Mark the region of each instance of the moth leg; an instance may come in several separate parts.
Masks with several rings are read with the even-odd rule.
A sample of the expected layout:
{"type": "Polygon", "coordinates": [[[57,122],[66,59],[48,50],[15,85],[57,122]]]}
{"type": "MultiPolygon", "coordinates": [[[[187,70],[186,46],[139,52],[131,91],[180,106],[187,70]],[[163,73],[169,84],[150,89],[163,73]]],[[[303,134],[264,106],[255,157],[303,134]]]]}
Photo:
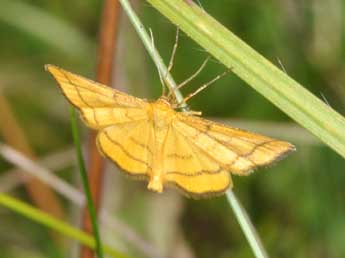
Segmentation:
{"type": "Polygon", "coordinates": [[[208,56],[197,70],[188,78],[177,86],[177,89],[180,89],[191,81],[200,74],[200,73],[204,68],[210,59],[212,57],[208,56]]]}
{"type": "MultiPolygon", "coordinates": [[[[178,90],[180,89],[191,81],[198,75],[200,74],[200,73],[204,68],[208,62],[210,58],[210,57],[211,56],[207,57],[201,65],[192,75],[193,76],[191,76],[184,81],[178,85],[177,85],[176,89],[178,90]]],[[[170,98],[173,92],[169,92],[168,97],[169,98],[170,98]]]]}
{"type": "Polygon", "coordinates": [[[220,74],[211,80],[200,87],[195,91],[191,93],[186,97],[183,100],[181,104],[184,103],[185,103],[190,99],[199,93],[206,88],[212,84],[216,81],[223,77],[231,71],[233,69],[230,69],[220,74]]]}
{"type": "Polygon", "coordinates": [[[179,28],[177,27],[175,39],[175,41],[172,52],[169,63],[166,74],[165,73],[164,79],[165,83],[167,80],[167,78],[171,70],[172,70],[175,57],[177,48],[178,47],[179,35],[179,28]]]}
{"type": "Polygon", "coordinates": [[[187,110],[189,111],[185,111],[184,114],[194,116],[201,116],[202,114],[202,112],[200,111],[187,110]]]}

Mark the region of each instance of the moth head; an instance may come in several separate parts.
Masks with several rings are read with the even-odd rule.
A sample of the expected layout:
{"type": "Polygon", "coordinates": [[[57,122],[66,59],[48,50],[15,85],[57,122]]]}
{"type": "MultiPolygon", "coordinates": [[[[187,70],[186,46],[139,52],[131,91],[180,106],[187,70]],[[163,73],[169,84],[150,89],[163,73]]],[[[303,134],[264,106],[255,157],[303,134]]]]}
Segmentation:
{"type": "Polygon", "coordinates": [[[172,107],[171,103],[168,97],[166,96],[162,96],[156,101],[156,105],[157,104],[161,106],[166,108],[171,109],[172,107]]]}

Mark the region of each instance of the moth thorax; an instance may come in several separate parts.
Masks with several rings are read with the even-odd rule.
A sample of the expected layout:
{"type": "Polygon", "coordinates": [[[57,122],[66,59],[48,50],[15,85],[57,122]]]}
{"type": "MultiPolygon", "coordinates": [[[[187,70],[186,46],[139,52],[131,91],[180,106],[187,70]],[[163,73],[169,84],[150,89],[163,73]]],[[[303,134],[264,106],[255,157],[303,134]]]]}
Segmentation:
{"type": "Polygon", "coordinates": [[[164,128],[168,128],[172,118],[174,117],[174,111],[171,107],[169,102],[163,98],[159,98],[156,102],[152,103],[152,109],[153,115],[154,125],[157,129],[164,128]]]}

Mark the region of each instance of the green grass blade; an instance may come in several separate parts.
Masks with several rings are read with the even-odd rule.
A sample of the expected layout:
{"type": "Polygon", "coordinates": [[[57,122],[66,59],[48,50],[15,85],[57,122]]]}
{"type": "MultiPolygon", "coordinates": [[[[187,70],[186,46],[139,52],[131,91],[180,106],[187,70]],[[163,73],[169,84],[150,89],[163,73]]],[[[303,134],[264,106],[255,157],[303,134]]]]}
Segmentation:
{"type": "MultiPolygon", "coordinates": [[[[4,193],[0,193],[0,204],[30,219],[48,227],[60,233],[73,239],[77,240],[81,243],[95,250],[96,244],[95,239],[90,235],[77,229],[58,219],[57,219],[46,213],[23,202],[16,199],[4,193]]],[[[108,246],[103,245],[103,248],[106,254],[112,257],[121,258],[127,258],[129,257],[108,246]]]]}
{"type": "Polygon", "coordinates": [[[319,138],[326,144],[342,156],[345,157],[345,119],[338,113],[304,88],[298,83],[271,63],[200,8],[190,0],[147,0],[149,3],[175,24],[180,27],[183,31],[221,62],[261,94],[297,122],[319,138]]]}
{"type": "Polygon", "coordinates": [[[72,106],[70,110],[71,116],[71,122],[73,138],[75,144],[77,156],[79,167],[80,172],[86,197],[88,208],[92,225],[92,230],[95,237],[96,243],[96,251],[98,258],[103,258],[103,254],[102,245],[99,232],[97,221],[96,211],[94,206],[90,189],[88,181],[88,177],[86,171],[85,165],[82,154],[81,147],[76,117],[75,110],[72,106]]]}

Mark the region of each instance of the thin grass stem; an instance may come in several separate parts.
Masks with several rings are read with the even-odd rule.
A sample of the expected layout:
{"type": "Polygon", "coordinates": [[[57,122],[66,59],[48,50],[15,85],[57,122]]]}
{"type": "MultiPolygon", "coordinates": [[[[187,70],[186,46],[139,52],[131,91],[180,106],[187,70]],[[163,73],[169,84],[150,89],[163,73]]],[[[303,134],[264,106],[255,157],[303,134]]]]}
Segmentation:
{"type": "MultiPolygon", "coordinates": [[[[41,224],[58,232],[73,239],[77,240],[83,244],[95,250],[96,244],[95,239],[90,235],[75,228],[66,223],[61,220],[57,219],[50,215],[36,208],[8,195],[4,193],[0,193],[0,204],[8,208],[13,211],[41,224]]],[[[103,248],[105,253],[112,257],[117,258],[130,258],[124,254],[119,252],[111,247],[104,245],[103,248]]]]}
{"type": "Polygon", "coordinates": [[[247,240],[250,245],[252,250],[257,258],[268,258],[268,255],[250,219],[247,213],[238,200],[233,191],[229,190],[226,194],[227,199],[230,204],[235,215],[247,240]]]}
{"type": "Polygon", "coordinates": [[[95,248],[98,258],[103,258],[103,251],[97,222],[96,211],[92,198],[86,170],[84,160],[82,155],[80,138],[79,137],[79,131],[78,129],[75,109],[72,106],[70,110],[71,118],[71,123],[73,138],[76,149],[77,158],[79,166],[79,169],[84,189],[86,196],[87,204],[89,212],[92,225],[93,233],[95,237],[96,248],[95,248]]]}
{"type": "MultiPolygon", "coordinates": [[[[145,28],[131,6],[128,0],[119,0],[123,8],[130,20],[134,28],[137,32],[145,47],[161,74],[163,75],[167,74],[166,78],[166,82],[171,86],[174,91],[175,96],[178,103],[182,103],[183,97],[181,93],[177,89],[177,85],[171,75],[168,71],[167,67],[164,62],[159,53],[156,49],[152,43],[152,40],[147,32],[145,28]]],[[[185,108],[187,107],[184,103],[181,107],[185,108]]]]}

